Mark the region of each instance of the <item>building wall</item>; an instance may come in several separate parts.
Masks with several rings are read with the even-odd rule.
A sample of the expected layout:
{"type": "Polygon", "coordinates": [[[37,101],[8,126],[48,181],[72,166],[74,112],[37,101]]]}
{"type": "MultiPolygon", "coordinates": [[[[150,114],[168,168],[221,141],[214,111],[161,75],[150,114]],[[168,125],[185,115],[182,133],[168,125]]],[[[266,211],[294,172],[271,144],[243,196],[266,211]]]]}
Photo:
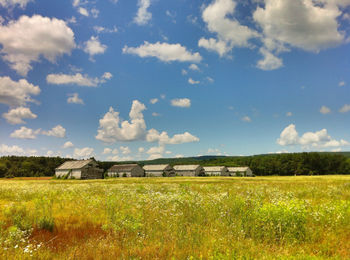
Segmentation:
{"type": "Polygon", "coordinates": [[[131,176],[134,177],[144,177],[145,175],[145,173],[143,169],[139,166],[135,167],[134,167],[131,172],[131,176]]]}
{"type": "Polygon", "coordinates": [[[196,171],[175,171],[176,175],[179,176],[196,176],[196,171]]]}
{"type": "Polygon", "coordinates": [[[206,171],[205,174],[209,176],[221,176],[222,175],[222,171],[206,171]]]}
{"type": "Polygon", "coordinates": [[[163,175],[164,171],[145,171],[145,177],[163,177],[163,175]]]}
{"type": "Polygon", "coordinates": [[[120,171],[116,172],[108,171],[107,175],[110,177],[132,177],[131,174],[131,172],[129,171],[120,171]]]}
{"type": "Polygon", "coordinates": [[[81,177],[81,172],[83,172],[79,169],[74,169],[76,170],[56,170],[56,174],[55,172],[56,177],[58,177],[62,178],[67,175],[69,174],[68,178],[70,178],[74,177],[76,179],[80,179],[81,177]]]}

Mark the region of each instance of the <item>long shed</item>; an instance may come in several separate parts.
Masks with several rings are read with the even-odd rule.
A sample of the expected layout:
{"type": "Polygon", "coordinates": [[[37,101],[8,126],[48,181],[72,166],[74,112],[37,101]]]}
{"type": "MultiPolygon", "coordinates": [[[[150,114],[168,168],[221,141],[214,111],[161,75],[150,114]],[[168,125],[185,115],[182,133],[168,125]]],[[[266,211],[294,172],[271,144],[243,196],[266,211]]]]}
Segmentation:
{"type": "Polygon", "coordinates": [[[94,159],[91,159],[87,160],[67,161],[55,169],[55,173],[56,177],[60,178],[67,177],[65,178],[86,179],[102,179],[103,175],[103,169],[99,168],[97,163],[94,159]]]}
{"type": "Polygon", "coordinates": [[[248,167],[227,167],[230,176],[245,176],[250,177],[254,176],[252,170],[248,167]]]}
{"type": "Polygon", "coordinates": [[[177,176],[200,176],[204,175],[204,170],[202,166],[198,165],[175,165],[173,167],[177,176]]]}
{"type": "Polygon", "coordinates": [[[224,166],[206,166],[208,167],[203,167],[205,172],[205,175],[212,176],[228,176],[228,169],[224,166]]]}
{"type": "Polygon", "coordinates": [[[148,177],[168,177],[175,176],[175,170],[168,164],[161,164],[157,165],[145,165],[143,168],[145,172],[145,176],[148,177]]]}
{"type": "Polygon", "coordinates": [[[118,165],[114,165],[107,171],[107,175],[110,177],[143,177],[144,175],[144,170],[137,164],[120,164],[118,165]]]}

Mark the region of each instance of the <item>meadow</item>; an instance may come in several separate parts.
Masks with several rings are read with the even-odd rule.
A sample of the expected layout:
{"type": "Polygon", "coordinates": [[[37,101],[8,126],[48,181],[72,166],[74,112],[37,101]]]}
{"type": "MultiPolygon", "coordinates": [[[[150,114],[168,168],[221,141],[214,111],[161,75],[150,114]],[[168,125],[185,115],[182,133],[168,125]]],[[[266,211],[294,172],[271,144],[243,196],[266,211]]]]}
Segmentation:
{"type": "Polygon", "coordinates": [[[97,180],[9,179],[0,179],[0,259],[208,259],[350,259],[350,176],[336,176],[263,177],[247,178],[222,177],[122,178],[97,180]]]}

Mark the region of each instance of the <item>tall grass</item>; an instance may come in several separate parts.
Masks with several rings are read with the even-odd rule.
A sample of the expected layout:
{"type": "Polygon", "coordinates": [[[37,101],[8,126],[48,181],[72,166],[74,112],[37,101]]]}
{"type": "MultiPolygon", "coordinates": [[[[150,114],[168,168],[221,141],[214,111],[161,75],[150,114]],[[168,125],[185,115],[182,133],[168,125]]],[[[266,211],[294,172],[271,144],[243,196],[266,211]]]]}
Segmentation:
{"type": "Polygon", "coordinates": [[[24,259],[30,257],[42,259],[54,258],[73,259],[172,259],[267,259],[274,258],[313,259],[343,259],[350,258],[350,176],[324,176],[322,177],[279,177],[233,178],[228,177],[192,178],[137,178],[82,181],[60,180],[0,180],[0,258],[13,259],[24,259]]]}

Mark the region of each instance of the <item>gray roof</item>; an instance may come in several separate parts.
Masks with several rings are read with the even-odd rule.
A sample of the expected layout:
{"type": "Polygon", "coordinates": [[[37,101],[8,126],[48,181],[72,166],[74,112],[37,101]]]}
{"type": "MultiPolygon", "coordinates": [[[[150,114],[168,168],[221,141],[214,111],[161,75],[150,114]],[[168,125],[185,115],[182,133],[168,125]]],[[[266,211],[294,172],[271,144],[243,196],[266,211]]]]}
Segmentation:
{"type": "Polygon", "coordinates": [[[56,170],[65,170],[76,169],[80,169],[84,167],[88,164],[94,160],[90,159],[89,160],[85,160],[71,161],[67,161],[63,163],[63,164],[56,168],[56,170]]]}
{"type": "Polygon", "coordinates": [[[136,167],[141,167],[137,164],[121,164],[119,165],[113,165],[108,171],[114,172],[123,171],[123,172],[127,171],[131,171],[136,167]]]}
{"type": "Polygon", "coordinates": [[[209,171],[216,172],[217,172],[225,170],[226,167],[224,166],[206,166],[208,167],[203,167],[206,172],[211,172],[209,171]]]}
{"type": "Polygon", "coordinates": [[[177,171],[193,171],[197,169],[197,168],[202,166],[199,165],[176,165],[172,167],[177,171]]]}
{"type": "Polygon", "coordinates": [[[250,168],[248,167],[227,167],[230,173],[231,172],[244,172],[248,170],[250,168]]]}
{"type": "Polygon", "coordinates": [[[142,168],[146,171],[163,171],[170,165],[168,164],[160,164],[158,165],[146,165],[142,168]]]}

